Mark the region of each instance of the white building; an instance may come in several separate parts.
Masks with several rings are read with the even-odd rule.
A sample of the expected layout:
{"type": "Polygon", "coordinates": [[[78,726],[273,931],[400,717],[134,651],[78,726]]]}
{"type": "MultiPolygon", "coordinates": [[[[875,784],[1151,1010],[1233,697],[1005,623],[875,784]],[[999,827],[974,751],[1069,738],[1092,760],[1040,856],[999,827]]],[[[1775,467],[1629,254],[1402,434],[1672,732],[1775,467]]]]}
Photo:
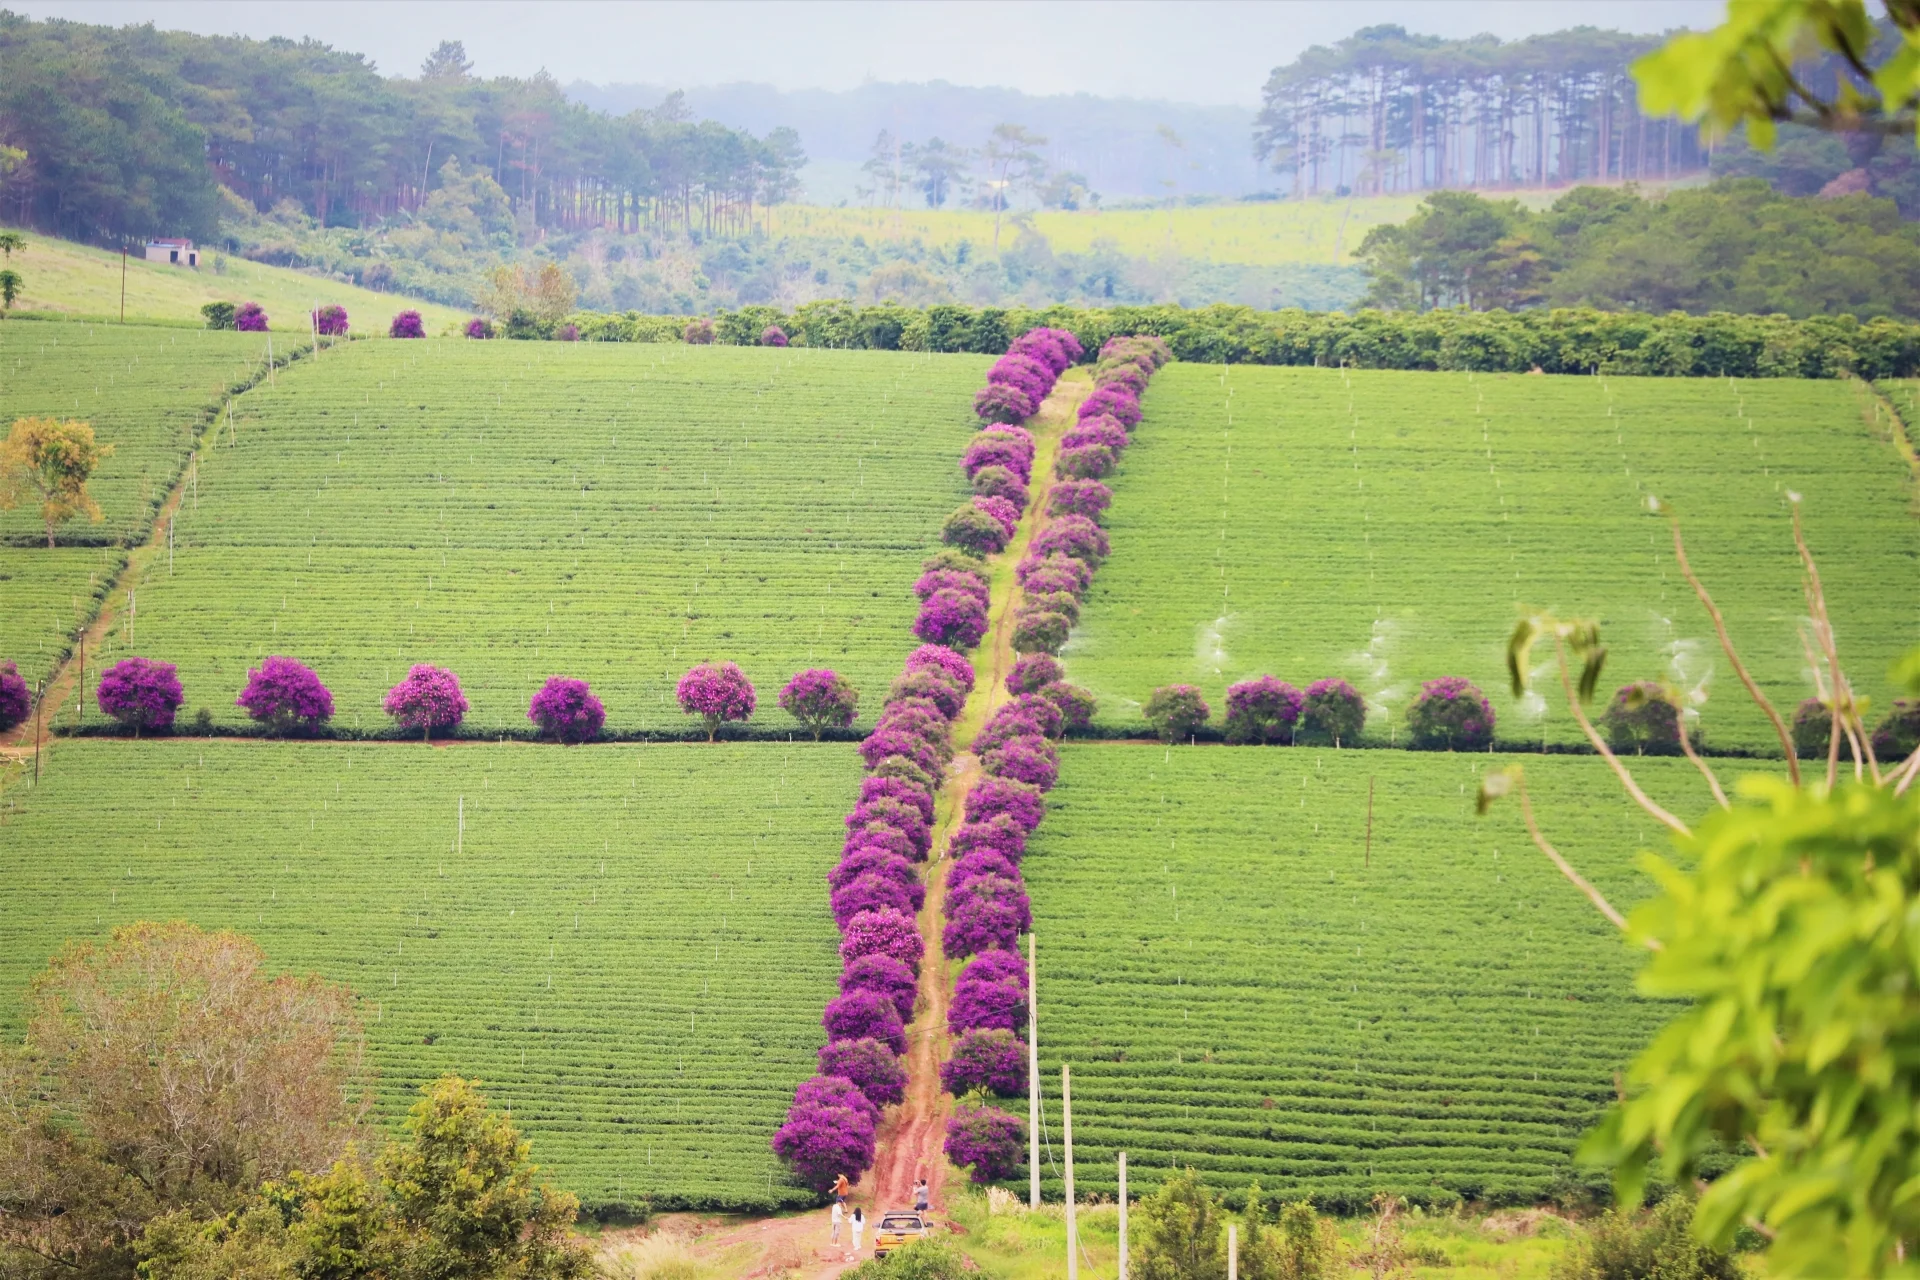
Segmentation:
{"type": "Polygon", "coordinates": [[[147,241],[144,260],[198,268],[198,251],[190,240],[175,238],[163,238],[147,241]]]}

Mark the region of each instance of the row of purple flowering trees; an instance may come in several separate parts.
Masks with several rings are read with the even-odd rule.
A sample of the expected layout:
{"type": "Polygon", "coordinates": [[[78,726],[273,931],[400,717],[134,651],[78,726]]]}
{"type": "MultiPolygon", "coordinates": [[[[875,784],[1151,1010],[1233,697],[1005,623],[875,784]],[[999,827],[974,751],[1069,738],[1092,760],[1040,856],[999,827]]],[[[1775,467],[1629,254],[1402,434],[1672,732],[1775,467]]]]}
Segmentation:
{"type": "MultiPolygon", "coordinates": [[[[1358,744],[1366,719],[1366,700],[1347,680],[1332,678],[1315,681],[1304,691],[1269,674],[1228,686],[1224,738],[1229,744],[1328,743],[1337,746],[1358,744]]],[[[1492,746],[1496,719],[1491,703],[1477,687],[1462,677],[1443,677],[1426,682],[1408,710],[1409,746],[1424,750],[1485,750],[1492,746]]],[[[1162,739],[1171,743],[1194,735],[1210,721],[1213,712],[1196,686],[1181,684],[1156,688],[1144,707],[1145,717],[1162,739]]],[[[1631,686],[1616,701],[1624,701],[1631,686]]]]}

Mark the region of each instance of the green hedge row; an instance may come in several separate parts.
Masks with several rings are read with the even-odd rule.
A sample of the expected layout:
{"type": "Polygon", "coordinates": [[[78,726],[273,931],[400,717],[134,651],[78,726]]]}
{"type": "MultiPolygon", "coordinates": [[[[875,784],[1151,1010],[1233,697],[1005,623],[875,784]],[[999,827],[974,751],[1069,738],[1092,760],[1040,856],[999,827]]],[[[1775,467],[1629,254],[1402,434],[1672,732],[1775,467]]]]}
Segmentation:
{"type": "MultiPolygon", "coordinates": [[[[712,341],[735,345],[754,345],[768,326],[780,326],[796,346],[1001,354],[1013,336],[1040,325],[1072,330],[1092,357],[1110,336],[1142,333],[1167,338],[1177,358],[1197,362],[1425,370],[1645,375],[1834,378],[1851,374],[1870,379],[1920,375],[1920,325],[1885,319],[1862,322],[1845,315],[1795,321],[1784,316],[1648,314],[1573,309],[1512,312],[1264,312],[1225,304],[1193,310],[1170,305],[1087,309],[1059,306],[1038,310],[941,304],[922,309],[823,300],[788,311],[754,305],[712,317],[712,341]]],[[[637,314],[578,313],[569,319],[584,341],[685,342],[691,319],[637,314]]],[[[508,336],[550,336],[527,326],[510,326],[508,336]]]]}

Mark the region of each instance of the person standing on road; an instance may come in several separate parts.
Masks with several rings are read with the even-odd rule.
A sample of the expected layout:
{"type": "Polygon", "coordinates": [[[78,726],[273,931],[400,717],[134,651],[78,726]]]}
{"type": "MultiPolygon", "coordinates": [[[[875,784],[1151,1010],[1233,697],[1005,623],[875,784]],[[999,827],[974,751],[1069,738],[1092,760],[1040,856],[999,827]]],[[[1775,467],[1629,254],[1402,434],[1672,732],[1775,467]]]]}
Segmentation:
{"type": "Polygon", "coordinates": [[[913,1188],[914,1205],[916,1212],[925,1213],[929,1208],[929,1185],[923,1172],[917,1178],[913,1188]]]}
{"type": "Polygon", "coordinates": [[[850,1227],[851,1251],[848,1256],[849,1260],[856,1260],[860,1254],[864,1223],[863,1210],[857,1207],[853,1210],[850,1227]]]}
{"type": "Polygon", "coordinates": [[[842,1199],[836,1198],[831,1207],[831,1224],[830,1245],[837,1246],[839,1243],[844,1215],[844,1205],[842,1199]]]}
{"type": "Polygon", "coordinates": [[[845,1175],[841,1174],[837,1178],[832,1190],[836,1203],[844,1207],[850,1191],[850,1184],[845,1175]]]}

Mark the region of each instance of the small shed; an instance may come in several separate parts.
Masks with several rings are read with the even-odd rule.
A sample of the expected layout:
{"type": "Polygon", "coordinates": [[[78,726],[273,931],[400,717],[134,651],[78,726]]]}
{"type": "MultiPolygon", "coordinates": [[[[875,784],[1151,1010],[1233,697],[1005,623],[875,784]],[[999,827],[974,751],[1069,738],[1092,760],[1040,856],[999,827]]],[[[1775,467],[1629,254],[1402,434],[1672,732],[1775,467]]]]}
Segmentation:
{"type": "Polygon", "coordinates": [[[198,268],[198,252],[191,240],[176,238],[161,238],[147,241],[144,260],[198,268]]]}

